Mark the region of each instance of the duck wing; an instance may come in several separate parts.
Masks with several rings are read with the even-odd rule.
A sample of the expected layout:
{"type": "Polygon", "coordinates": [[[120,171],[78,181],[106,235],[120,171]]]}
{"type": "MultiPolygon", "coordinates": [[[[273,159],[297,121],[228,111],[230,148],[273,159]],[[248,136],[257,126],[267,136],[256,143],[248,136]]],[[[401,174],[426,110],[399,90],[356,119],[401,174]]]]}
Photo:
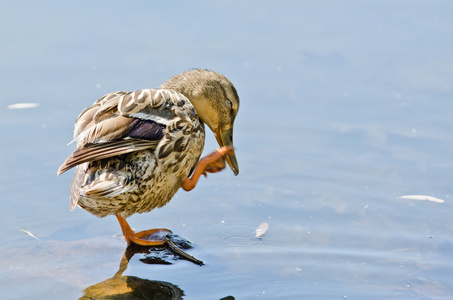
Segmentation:
{"type": "Polygon", "coordinates": [[[101,98],[81,113],[75,122],[74,139],[77,143],[77,148],[59,168],[58,175],[76,166],[86,162],[107,158],[145,149],[155,149],[164,136],[168,126],[176,119],[182,119],[195,116],[195,111],[187,98],[181,94],[173,91],[162,89],[146,89],[133,92],[118,92],[110,93],[101,98]]]}

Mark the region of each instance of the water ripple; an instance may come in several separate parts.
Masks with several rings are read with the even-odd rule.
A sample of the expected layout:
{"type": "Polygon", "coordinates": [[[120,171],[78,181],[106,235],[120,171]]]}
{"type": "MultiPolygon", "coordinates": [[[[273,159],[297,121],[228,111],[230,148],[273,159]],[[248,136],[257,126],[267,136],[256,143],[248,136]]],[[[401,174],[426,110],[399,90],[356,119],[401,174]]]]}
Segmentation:
{"type": "Polygon", "coordinates": [[[255,237],[255,230],[258,224],[243,222],[231,222],[223,221],[221,222],[206,226],[205,229],[213,234],[216,238],[215,242],[222,245],[233,247],[252,247],[257,246],[263,244],[263,240],[255,237]]]}

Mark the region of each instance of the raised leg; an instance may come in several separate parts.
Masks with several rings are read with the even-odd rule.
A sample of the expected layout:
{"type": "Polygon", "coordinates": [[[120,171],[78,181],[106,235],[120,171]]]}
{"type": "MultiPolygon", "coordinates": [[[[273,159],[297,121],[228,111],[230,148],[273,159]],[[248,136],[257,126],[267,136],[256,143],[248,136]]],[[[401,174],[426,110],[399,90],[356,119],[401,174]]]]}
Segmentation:
{"type": "Polygon", "coordinates": [[[124,218],[119,215],[116,215],[117,218],[122,230],[124,236],[128,244],[133,243],[144,246],[155,246],[164,245],[165,241],[166,234],[171,233],[171,231],[167,229],[154,229],[142,231],[136,233],[132,230],[127,222],[124,218]],[[151,240],[145,238],[149,236],[154,235],[159,232],[164,233],[159,237],[162,239],[155,240],[151,240]]]}
{"type": "Polygon", "coordinates": [[[234,148],[231,146],[225,146],[206,156],[199,161],[193,173],[191,178],[186,178],[183,182],[181,186],[185,191],[189,191],[193,189],[196,185],[199,178],[202,175],[206,176],[206,172],[211,173],[219,172],[226,167],[224,159],[225,155],[232,154],[234,153],[234,148]]]}

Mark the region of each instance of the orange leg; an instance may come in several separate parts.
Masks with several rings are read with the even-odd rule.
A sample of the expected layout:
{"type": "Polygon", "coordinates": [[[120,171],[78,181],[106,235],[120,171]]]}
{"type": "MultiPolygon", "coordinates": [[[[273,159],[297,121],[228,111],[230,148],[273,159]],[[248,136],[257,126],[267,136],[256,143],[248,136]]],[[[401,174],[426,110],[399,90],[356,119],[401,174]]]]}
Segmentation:
{"type": "Polygon", "coordinates": [[[124,236],[128,244],[133,243],[143,246],[157,246],[165,244],[165,235],[162,240],[151,240],[145,239],[155,233],[160,231],[168,233],[171,233],[171,231],[167,229],[153,229],[137,232],[139,233],[134,233],[125,219],[119,215],[116,215],[117,218],[122,230],[124,236]]]}
{"type": "Polygon", "coordinates": [[[224,157],[226,155],[234,153],[234,148],[231,146],[225,146],[208,155],[203,158],[198,162],[196,167],[191,178],[186,178],[183,182],[181,186],[185,191],[189,191],[193,189],[196,185],[199,178],[202,175],[206,176],[206,172],[213,173],[218,172],[225,168],[225,162],[224,157]]]}

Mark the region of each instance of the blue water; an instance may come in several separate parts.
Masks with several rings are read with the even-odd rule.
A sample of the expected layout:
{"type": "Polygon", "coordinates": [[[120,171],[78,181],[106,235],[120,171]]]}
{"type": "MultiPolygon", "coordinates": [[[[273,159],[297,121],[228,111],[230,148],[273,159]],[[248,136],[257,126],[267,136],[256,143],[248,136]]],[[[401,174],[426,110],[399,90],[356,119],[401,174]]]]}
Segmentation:
{"type": "MultiPolygon", "coordinates": [[[[3,299],[76,299],[101,283],[111,291],[118,269],[122,276],[137,277],[146,287],[152,282],[165,282],[185,293],[184,299],[219,299],[229,296],[240,299],[453,299],[452,149],[453,97],[453,21],[451,14],[453,3],[447,1],[342,1],[231,1],[223,3],[207,1],[161,3],[104,1],[59,2],[55,1],[4,2],[0,4],[2,17],[0,57],[0,120],[3,145],[0,149],[0,169],[2,208],[0,212],[0,288],[3,299]],[[188,193],[181,190],[166,207],[128,219],[137,230],[166,226],[195,245],[186,252],[206,262],[203,267],[167,256],[168,265],[144,264],[147,254],[136,253],[124,270],[119,267],[126,249],[115,217],[99,219],[80,209],[70,212],[68,189],[72,173],[56,176],[58,167],[75,147],[65,145],[71,140],[74,120],[81,110],[109,91],[157,87],[171,76],[194,67],[207,68],[225,74],[235,85],[242,101],[233,137],[241,173],[236,178],[230,170],[201,179],[196,189],[188,193]],[[406,195],[423,195],[444,199],[444,203],[397,198],[406,195]],[[265,221],[270,229],[259,239],[255,237],[255,229],[265,221]],[[37,107],[12,109],[8,106],[19,103],[38,103],[37,107]]],[[[216,148],[215,138],[208,134],[205,150],[207,154],[216,148]]]]}

